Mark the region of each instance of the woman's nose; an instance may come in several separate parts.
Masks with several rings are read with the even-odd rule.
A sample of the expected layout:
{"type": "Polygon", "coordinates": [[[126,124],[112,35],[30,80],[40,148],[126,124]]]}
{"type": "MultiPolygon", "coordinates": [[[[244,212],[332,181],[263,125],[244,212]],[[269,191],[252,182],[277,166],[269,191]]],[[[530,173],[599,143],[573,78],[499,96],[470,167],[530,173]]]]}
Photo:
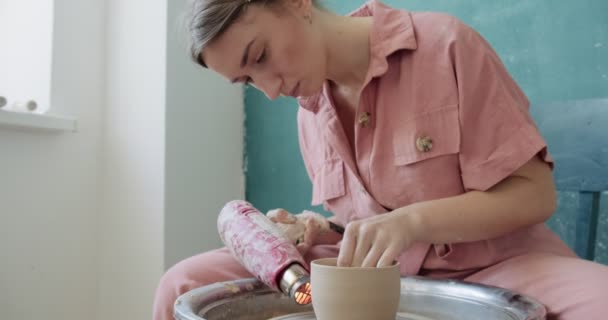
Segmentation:
{"type": "Polygon", "coordinates": [[[274,100],[279,97],[281,88],[281,80],[279,76],[260,74],[257,79],[253,78],[255,87],[261,90],[270,100],[274,100]]]}

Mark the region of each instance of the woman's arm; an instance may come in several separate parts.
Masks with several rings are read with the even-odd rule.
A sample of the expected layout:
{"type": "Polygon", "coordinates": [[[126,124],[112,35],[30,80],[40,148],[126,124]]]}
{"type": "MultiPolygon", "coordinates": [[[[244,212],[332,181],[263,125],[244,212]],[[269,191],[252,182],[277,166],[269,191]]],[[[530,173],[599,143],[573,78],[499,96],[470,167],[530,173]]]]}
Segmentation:
{"type": "Polygon", "coordinates": [[[417,203],[393,210],[392,212],[353,222],[347,225],[338,259],[339,266],[363,266],[368,267],[389,265],[405,250],[415,242],[436,243],[447,243],[470,242],[498,237],[524,227],[546,221],[556,209],[556,196],[550,166],[536,156],[512,174],[486,191],[473,191],[453,197],[417,203]]]}
{"type": "Polygon", "coordinates": [[[520,228],[543,222],[551,216],[556,208],[556,196],[551,169],[548,164],[535,157],[505,179],[485,192],[473,191],[454,197],[418,203],[394,211],[402,213],[404,218],[412,231],[414,241],[433,243],[448,243],[469,242],[494,238],[507,234],[520,228]]]}

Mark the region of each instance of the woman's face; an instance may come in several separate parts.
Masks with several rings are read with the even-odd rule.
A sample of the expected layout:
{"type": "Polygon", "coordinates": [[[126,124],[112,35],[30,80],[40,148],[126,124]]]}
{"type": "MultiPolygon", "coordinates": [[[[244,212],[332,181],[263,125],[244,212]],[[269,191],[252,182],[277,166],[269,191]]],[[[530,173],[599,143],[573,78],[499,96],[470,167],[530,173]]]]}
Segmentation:
{"type": "Polygon", "coordinates": [[[306,18],[310,16],[311,5],[309,0],[294,0],[290,1],[278,0],[284,2],[279,9],[255,4],[248,7],[239,19],[235,22],[219,37],[210,43],[203,51],[203,59],[208,67],[224,76],[232,82],[249,83],[265,93],[269,99],[276,99],[279,95],[290,96],[307,96],[319,91],[326,77],[325,53],[319,33],[315,31],[315,25],[306,18]]]}

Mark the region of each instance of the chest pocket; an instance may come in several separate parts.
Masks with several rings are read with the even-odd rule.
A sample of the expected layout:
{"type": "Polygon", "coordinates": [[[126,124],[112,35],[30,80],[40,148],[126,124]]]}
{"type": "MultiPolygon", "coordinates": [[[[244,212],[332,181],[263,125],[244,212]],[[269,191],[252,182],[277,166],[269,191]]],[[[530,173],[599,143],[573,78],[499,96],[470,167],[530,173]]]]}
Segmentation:
{"type": "Polygon", "coordinates": [[[460,134],[457,105],[452,105],[428,112],[415,117],[396,129],[393,138],[393,161],[396,166],[410,165],[444,155],[458,153],[460,148],[460,134]]]}
{"type": "Polygon", "coordinates": [[[460,133],[457,105],[451,105],[420,114],[402,123],[392,131],[392,157],[386,157],[384,167],[376,172],[374,184],[382,192],[375,192],[376,199],[384,206],[394,208],[405,206],[417,202],[436,199],[459,194],[463,191],[459,165],[460,133]]]}

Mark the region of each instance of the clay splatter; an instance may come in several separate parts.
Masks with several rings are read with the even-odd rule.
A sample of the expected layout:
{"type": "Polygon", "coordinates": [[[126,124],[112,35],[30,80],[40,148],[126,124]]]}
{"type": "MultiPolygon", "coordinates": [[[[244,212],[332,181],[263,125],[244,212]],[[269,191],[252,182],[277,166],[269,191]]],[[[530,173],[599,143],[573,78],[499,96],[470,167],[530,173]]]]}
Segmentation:
{"type": "Polygon", "coordinates": [[[226,289],[232,293],[236,293],[240,292],[240,287],[232,283],[225,283],[224,286],[226,289]]]}

